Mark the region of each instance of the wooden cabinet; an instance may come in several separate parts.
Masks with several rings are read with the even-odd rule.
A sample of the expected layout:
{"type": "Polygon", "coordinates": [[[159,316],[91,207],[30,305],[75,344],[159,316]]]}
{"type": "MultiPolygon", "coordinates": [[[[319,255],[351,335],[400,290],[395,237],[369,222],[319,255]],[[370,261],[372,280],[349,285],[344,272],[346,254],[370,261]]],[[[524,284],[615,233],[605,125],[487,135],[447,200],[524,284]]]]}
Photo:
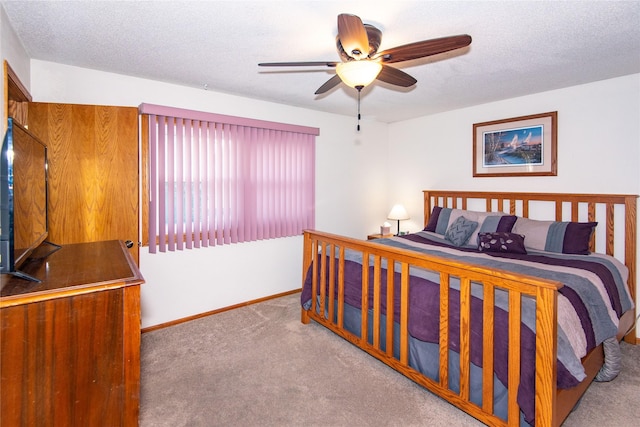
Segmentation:
{"type": "Polygon", "coordinates": [[[144,280],[122,241],[107,241],[64,245],[57,251],[41,258],[30,260],[21,267],[24,272],[43,281],[36,283],[3,274],[0,298],[0,426],[138,426],[140,386],[140,287],[144,280]]]}
{"type": "MultiPolygon", "coordinates": [[[[60,245],[108,240],[139,241],[139,188],[138,109],[133,107],[103,106],[30,102],[28,106],[29,131],[39,137],[48,146],[48,189],[49,193],[48,214],[49,240],[60,245]]],[[[138,263],[138,245],[133,245],[129,251],[138,263]]]]}

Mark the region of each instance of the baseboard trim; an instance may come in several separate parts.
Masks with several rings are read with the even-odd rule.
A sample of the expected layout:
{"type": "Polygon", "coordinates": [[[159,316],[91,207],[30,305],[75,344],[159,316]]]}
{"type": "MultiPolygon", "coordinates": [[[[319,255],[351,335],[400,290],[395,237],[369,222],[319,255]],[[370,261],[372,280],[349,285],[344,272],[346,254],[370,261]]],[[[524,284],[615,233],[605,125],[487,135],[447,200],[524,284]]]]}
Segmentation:
{"type": "Polygon", "coordinates": [[[183,318],[178,319],[168,322],[140,329],[142,333],[150,332],[190,321],[209,316],[231,310],[251,305],[273,299],[301,292],[301,289],[296,289],[289,291],[253,300],[214,310],[183,318]]]}
{"type": "MultiPolygon", "coordinates": [[[[151,326],[141,329],[141,333],[144,333],[153,331],[176,325],[182,323],[216,314],[235,309],[251,305],[265,301],[301,292],[301,289],[296,289],[249,301],[218,309],[179,319],[173,321],[151,326]]],[[[635,342],[636,345],[640,345],[640,337],[636,337],[635,342]]]]}

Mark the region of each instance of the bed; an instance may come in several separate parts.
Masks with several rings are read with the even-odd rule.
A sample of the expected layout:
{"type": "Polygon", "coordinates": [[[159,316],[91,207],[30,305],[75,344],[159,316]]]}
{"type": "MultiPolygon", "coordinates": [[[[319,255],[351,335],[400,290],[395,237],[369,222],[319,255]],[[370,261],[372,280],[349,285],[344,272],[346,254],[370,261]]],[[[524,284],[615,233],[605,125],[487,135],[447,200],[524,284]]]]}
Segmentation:
{"type": "Polygon", "coordinates": [[[635,344],[636,195],[615,195],[540,193],[500,193],[424,190],[424,230],[409,235],[366,241],[315,231],[304,231],[302,304],[301,317],[302,323],[317,322],[487,425],[520,425],[557,426],[563,422],[591,382],[616,378],[617,341],[624,339],[635,344]]]}

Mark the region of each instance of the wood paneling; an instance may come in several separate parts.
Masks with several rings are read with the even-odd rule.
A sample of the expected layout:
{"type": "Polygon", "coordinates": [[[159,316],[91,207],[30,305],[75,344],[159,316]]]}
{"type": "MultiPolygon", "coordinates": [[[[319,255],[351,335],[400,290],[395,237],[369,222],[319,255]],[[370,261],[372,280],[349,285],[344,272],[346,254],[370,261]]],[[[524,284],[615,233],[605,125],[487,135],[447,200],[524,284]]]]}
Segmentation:
{"type": "MultiPolygon", "coordinates": [[[[47,144],[49,151],[49,240],[60,245],[113,239],[138,242],[139,194],[138,129],[138,114],[136,108],[103,106],[39,103],[29,103],[29,129],[47,144]]],[[[131,250],[134,260],[138,261],[138,246],[134,245],[131,250]]]]}

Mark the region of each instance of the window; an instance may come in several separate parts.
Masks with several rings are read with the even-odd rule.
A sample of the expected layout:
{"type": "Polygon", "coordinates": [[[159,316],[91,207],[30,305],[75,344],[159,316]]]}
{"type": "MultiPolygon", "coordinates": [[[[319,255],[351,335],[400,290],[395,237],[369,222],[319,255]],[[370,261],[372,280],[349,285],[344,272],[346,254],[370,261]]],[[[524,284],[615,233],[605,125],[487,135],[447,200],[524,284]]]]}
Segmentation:
{"type": "Polygon", "coordinates": [[[298,235],[306,228],[314,228],[315,174],[315,138],[319,129],[143,104],[139,108],[143,118],[143,142],[148,142],[148,215],[147,240],[150,253],[161,252],[298,235]]]}

